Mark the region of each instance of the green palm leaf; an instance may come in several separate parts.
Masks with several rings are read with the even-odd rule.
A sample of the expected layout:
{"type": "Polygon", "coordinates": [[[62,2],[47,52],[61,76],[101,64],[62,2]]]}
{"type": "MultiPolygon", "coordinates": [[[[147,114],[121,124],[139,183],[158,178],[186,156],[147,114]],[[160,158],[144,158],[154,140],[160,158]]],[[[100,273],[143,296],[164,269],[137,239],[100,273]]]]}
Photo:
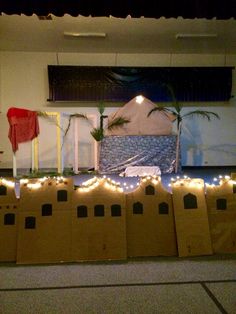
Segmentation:
{"type": "Polygon", "coordinates": [[[197,110],[193,111],[187,113],[182,116],[182,117],[186,117],[189,116],[187,117],[199,116],[203,118],[206,118],[209,122],[213,116],[213,118],[215,118],[220,119],[219,115],[217,113],[209,111],[197,110]]]}
{"type": "Polygon", "coordinates": [[[130,120],[125,118],[121,116],[118,117],[114,119],[108,124],[107,129],[110,130],[111,130],[115,128],[123,126],[125,124],[130,122],[130,120]]]}
{"type": "Polygon", "coordinates": [[[98,142],[102,140],[104,136],[103,131],[103,129],[99,128],[93,128],[90,133],[97,142],[98,140],[98,142]]]}
{"type": "Polygon", "coordinates": [[[73,118],[81,118],[87,120],[88,120],[88,117],[84,114],[77,113],[69,115],[68,125],[67,126],[64,133],[64,137],[66,136],[70,128],[71,124],[72,117],[73,118]]]}

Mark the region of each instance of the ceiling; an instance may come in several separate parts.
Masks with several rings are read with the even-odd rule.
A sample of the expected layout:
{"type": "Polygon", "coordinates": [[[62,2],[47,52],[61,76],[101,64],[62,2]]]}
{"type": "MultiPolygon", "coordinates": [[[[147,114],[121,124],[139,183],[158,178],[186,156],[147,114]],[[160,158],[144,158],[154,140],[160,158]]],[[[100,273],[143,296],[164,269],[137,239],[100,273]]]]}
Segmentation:
{"type": "Polygon", "coordinates": [[[41,20],[35,15],[30,16],[22,15],[8,15],[4,14],[0,16],[0,51],[31,51],[58,52],[121,53],[210,53],[217,54],[219,53],[236,54],[236,20],[232,18],[227,20],[207,19],[159,18],[140,18],[90,17],[65,15],[61,17],[52,15],[52,20],[41,20]],[[91,33],[98,32],[106,33],[106,37],[97,38],[73,37],[68,37],[64,36],[64,32],[87,32],[91,33]],[[176,39],[176,34],[190,34],[198,37],[176,39]],[[211,38],[203,37],[208,34],[216,36],[211,38]]]}

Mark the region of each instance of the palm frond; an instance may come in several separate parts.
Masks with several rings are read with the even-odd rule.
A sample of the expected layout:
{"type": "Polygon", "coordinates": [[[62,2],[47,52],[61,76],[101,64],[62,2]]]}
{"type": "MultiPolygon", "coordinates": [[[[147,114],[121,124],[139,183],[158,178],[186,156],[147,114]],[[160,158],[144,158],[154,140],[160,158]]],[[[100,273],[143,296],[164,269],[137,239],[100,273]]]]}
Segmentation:
{"type": "Polygon", "coordinates": [[[104,136],[103,129],[99,128],[93,128],[90,133],[91,133],[91,134],[95,140],[99,142],[100,141],[102,140],[104,136]]]}
{"type": "Polygon", "coordinates": [[[151,110],[150,111],[147,116],[148,118],[153,112],[158,111],[163,111],[165,114],[165,112],[169,112],[175,115],[177,115],[175,111],[171,109],[164,107],[156,106],[158,107],[156,107],[151,110]]]}
{"type": "Polygon", "coordinates": [[[118,117],[114,119],[108,124],[107,129],[110,130],[114,129],[115,128],[123,126],[125,124],[130,122],[130,120],[121,116],[118,117]]]}
{"type": "Polygon", "coordinates": [[[81,118],[87,120],[88,120],[88,117],[84,114],[77,113],[69,115],[68,125],[67,126],[64,132],[64,137],[66,136],[70,128],[71,124],[72,117],[73,118],[81,118]]]}
{"type": "Polygon", "coordinates": [[[60,128],[60,130],[64,132],[63,128],[59,125],[53,117],[54,116],[52,116],[44,111],[35,111],[37,112],[37,116],[38,116],[45,119],[54,124],[59,128],[60,128]]]}
{"type": "Polygon", "coordinates": [[[206,118],[209,122],[213,116],[213,118],[215,118],[220,119],[219,115],[217,113],[209,111],[197,110],[193,110],[195,111],[191,111],[183,115],[182,117],[188,117],[186,116],[190,117],[197,116],[197,115],[203,117],[201,118],[206,118]]]}
{"type": "Polygon", "coordinates": [[[98,110],[101,116],[102,114],[103,116],[103,114],[105,110],[105,106],[103,102],[99,102],[98,106],[98,110]]]}
{"type": "Polygon", "coordinates": [[[168,84],[166,84],[166,86],[171,96],[172,100],[172,105],[175,109],[178,115],[180,113],[182,109],[182,105],[178,102],[173,88],[172,85],[168,84]]]}

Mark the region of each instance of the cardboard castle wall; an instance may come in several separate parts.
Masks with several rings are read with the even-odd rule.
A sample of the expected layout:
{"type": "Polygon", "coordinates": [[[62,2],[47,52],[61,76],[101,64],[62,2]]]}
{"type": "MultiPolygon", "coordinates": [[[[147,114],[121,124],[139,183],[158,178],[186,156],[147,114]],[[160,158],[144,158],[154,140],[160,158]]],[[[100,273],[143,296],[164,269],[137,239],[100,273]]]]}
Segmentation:
{"type": "Polygon", "coordinates": [[[211,185],[207,186],[206,191],[206,199],[208,210],[209,222],[212,244],[213,249],[214,253],[236,253],[236,181],[231,180],[230,178],[226,179],[221,179],[220,184],[215,186],[211,185]]]}
{"type": "Polygon", "coordinates": [[[177,235],[178,251],[180,257],[188,256],[207,255],[212,254],[212,250],[208,219],[204,188],[204,183],[202,179],[183,179],[172,183],[173,200],[175,221],[177,235]]]}
{"type": "Polygon", "coordinates": [[[179,256],[191,256],[212,254],[212,245],[215,253],[236,253],[236,181],[229,179],[222,179],[220,186],[207,186],[205,195],[203,180],[199,179],[182,179],[172,183],[172,194],[166,191],[161,184],[160,178],[148,177],[142,179],[140,185],[132,192],[124,194],[119,185],[108,179],[92,179],[74,190],[72,179],[59,178],[59,179],[30,180],[21,183],[20,200],[15,197],[14,182],[0,180],[0,261],[16,261],[21,264],[32,263],[42,263],[101,260],[124,259],[128,256],[166,256],[177,255],[176,234],[177,238],[179,256]]]}
{"type": "Polygon", "coordinates": [[[177,251],[176,236],[174,222],[173,210],[171,194],[164,190],[161,183],[160,178],[146,178],[141,180],[139,187],[134,191],[126,195],[127,205],[127,248],[128,256],[132,257],[137,256],[173,256],[177,255],[177,251]]]}
{"type": "Polygon", "coordinates": [[[15,192],[15,183],[16,182],[0,178],[0,261],[6,261],[10,262],[12,261],[16,261],[16,255],[17,235],[18,213],[19,201],[16,197],[15,192]]]}
{"type": "Polygon", "coordinates": [[[41,182],[36,179],[21,184],[20,199],[19,221],[17,249],[17,263],[23,264],[26,263],[38,263],[61,262],[71,261],[71,197],[73,190],[73,180],[67,179],[47,179],[41,182]]]}
{"type": "Polygon", "coordinates": [[[96,178],[87,185],[83,187],[77,188],[72,198],[72,261],[99,260],[126,259],[127,255],[126,242],[126,224],[125,201],[125,196],[121,189],[116,187],[112,182],[104,179],[97,180],[96,178]]]}

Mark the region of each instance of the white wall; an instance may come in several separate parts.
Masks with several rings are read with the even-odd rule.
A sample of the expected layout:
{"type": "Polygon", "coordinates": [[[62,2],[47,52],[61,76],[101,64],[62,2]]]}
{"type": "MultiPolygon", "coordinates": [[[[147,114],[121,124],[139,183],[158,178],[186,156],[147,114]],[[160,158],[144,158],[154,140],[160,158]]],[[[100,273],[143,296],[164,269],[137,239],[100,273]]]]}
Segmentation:
{"type": "MultiPolygon", "coordinates": [[[[136,54],[92,54],[21,52],[0,52],[0,112],[0,148],[4,153],[1,158],[0,168],[12,168],[12,153],[8,133],[9,126],[6,116],[7,110],[11,107],[27,108],[32,110],[51,111],[56,111],[68,113],[79,113],[92,114],[98,116],[97,103],[91,103],[91,107],[84,106],[80,103],[48,103],[47,99],[49,95],[48,88],[47,65],[89,65],[128,66],[213,66],[236,65],[236,55],[212,55],[136,54]]],[[[222,119],[209,122],[200,118],[184,120],[184,128],[182,136],[182,151],[183,165],[195,166],[204,165],[236,165],[236,159],[236,97],[227,103],[190,104],[183,110],[187,111],[199,108],[216,112],[222,119]]],[[[89,126],[81,121],[79,132],[80,143],[79,166],[86,167],[92,167],[94,161],[91,157],[92,139],[89,135],[89,126]]],[[[46,132],[44,127],[44,138],[40,145],[40,161],[43,167],[51,166],[55,157],[55,143],[51,143],[55,133],[48,128],[46,132]]],[[[20,166],[26,163],[30,165],[30,150],[27,144],[22,144],[17,155],[17,161],[20,166]]],[[[72,132],[71,130],[65,145],[66,152],[65,161],[65,166],[73,165],[72,151],[74,146],[72,132]]],[[[233,94],[236,94],[236,73],[234,69],[233,74],[233,94]]],[[[106,108],[107,115],[114,111],[116,107],[106,108]]],[[[63,118],[65,126],[68,119],[63,118]]]]}

